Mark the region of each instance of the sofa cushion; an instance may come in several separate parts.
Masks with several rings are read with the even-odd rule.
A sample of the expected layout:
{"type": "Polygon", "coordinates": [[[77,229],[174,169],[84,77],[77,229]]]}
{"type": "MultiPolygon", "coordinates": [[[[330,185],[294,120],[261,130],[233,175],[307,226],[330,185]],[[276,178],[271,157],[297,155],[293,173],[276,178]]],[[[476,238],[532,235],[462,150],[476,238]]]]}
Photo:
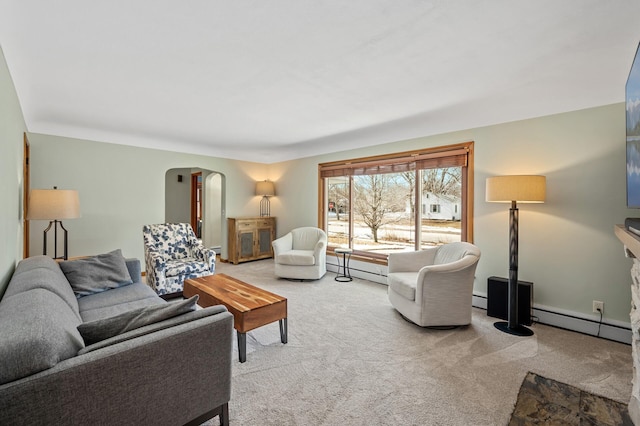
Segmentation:
{"type": "MultiPolygon", "coordinates": [[[[89,322],[107,318],[133,310],[145,307],[159,305],[163,305],[167,302],[158,296],[154,298],[147,298],[119,303],[114,305],[85,310],[81,310],[80,312],[83,322],[89,322]]],[[[110,292],[116,290],[109,290],[110,292]]]]}
{"type": "Polygon", "coordinates": [[[18,265],[5,292],[4,297],[9,297],[19,293],[38,288],[47,290],[55,294],[67,303],[79,320],[81,319],[77,300],[71,287],[57,263],[50,258],[45,256],[38,256],[22,260],[18,265]]]}
{"type": "Polygon", "coordinates": [[[33,269],[41,268],[52,269],[50,270],[60,269],[58,264],[51,257],[42,255],[35,255],[22,260],[18,264],[13,275],[33,269]]]}
{"type": "Polygon", "coordinates": [[[148,306],[133,310],[111,317],[99,320],[84,323],[79,325],[78,329],[83,338],[86,346],[141,327],[168,319],[196,309],[196,305],[199,295],[195,295],[189,299],[158,305],[148,306]]]}
{"type": "Polygon", "coordinates": [[[282,253],[278,255],[277,262],[280,264],[288,265],[305,266],[311,266],[315,265],[315,259],[313,251],[303,250],[289,250],[289,251],[282,253]]]}
{"type": "Polygon", "coordinates": [[[205,317],[220,314],[218,313],[228,312],[224,305],[213,305],[215,306],[195,310],[166,320],[143,326],[112,337],[84,347],[78,352],[78,356],[84,354],[142,336],[200,319],[205,317]]]}
{"type": "Polygon", "coordinates": [[[125,259],[122,254],[120,248],[109,253],[68,261],[60,262],[60,266],[76,295],[78,298],[84,296],[97,293],[129,284],[133,282],[128,270],[125,259]]]}
{"type": "Polygon", "coordinates": [[[76,328],[81,322],[65,301],[47,290],[37,288],[8,297],[4,297],[0,303],[0,367],[0,384],[16,380],[55,366],[58,362],[75,356],[84,346],[83,340],[76,328]]]}
{"type": "Polygon", "coordinates": [[[403,297],[411,301],[415,300],[416,294],[416,289],[418,274],[417,272],[397,272],[393,273],[389,273],[387,277],[388,284],[390,288],[403,297]]]}
{"type": "Polygon", "coordinates": [[[82,297],[76,300],[79,306],[80,313],[94,309],[99,309],[113,306],[121,304],[146,299],[151,299],[159,303],[163,302],[156,293],[148,285],[138,282],[114,289],[82,297]]]}
{"type": "Polygon", "coordinates": [[[141,264],[138,258],[126,258],[126,265],[128,269],[131,278],[134,283],[142,281],[141,272],[141,264]]]}

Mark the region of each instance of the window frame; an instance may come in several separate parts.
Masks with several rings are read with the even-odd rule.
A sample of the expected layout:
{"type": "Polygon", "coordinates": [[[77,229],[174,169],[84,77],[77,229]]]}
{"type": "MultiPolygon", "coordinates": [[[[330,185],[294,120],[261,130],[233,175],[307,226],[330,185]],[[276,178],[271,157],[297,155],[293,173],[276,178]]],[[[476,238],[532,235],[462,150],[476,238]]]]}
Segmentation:
{"type": "MultiPolygon", "coordinates": [[[[461,241],[473,242],[474,168],[474,141],[467,141],[462,143],[410,151],[336,161],[318,164],[318,227],[327,230],[327,219],[324,206],[326,199],[325,188],[325,178],[335,176],[347,176],[357,174],[365,174],[368,169],[382,169],[392,171],[400,171],[412,163],[418,167],[422,164],[439,164],[435,167],[448,167],[449,161],[455,156],[459,161],[461,155],[465,156],[465,164],[462,168],[462,182],[461,204],[460,208],[463,213],[461,223],[461,241]]],[[[383,264],[387,264],[387,255],[377,254],[354,250],[352,257],[363,261],[383,264]]],[[[349,227],[353,227],[353,210],[350,206],[350,214],[349,227]]],[[[328,245],[327,251],[332,254],[336,247],[328,245]]],[[[416,224],[420,213],[416,208],[416,224]]],[[[350,237],[354,234],[351,228],[350,237]]],[[[354,181],[350,179],[352,186],[354,181]]]]}

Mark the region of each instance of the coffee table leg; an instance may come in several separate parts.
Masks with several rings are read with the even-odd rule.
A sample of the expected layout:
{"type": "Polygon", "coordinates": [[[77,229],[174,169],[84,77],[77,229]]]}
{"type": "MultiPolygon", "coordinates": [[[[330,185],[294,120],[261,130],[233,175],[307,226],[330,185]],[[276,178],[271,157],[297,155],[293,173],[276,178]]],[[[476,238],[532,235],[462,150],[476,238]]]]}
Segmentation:
{"type": "Polygon", "coordinates": [[[287,319],[286,317],[283,319],[279,320],[280,331],[281,339],[282,344],[286,344],[288,340],[288,334],[287,319]]]}
{"type": "Polygon", "coordinates": [[[243,333],[237,332],[238,347],[239,357],[239,362],[244,363],[246,360],[246,333],[243,333]]]}

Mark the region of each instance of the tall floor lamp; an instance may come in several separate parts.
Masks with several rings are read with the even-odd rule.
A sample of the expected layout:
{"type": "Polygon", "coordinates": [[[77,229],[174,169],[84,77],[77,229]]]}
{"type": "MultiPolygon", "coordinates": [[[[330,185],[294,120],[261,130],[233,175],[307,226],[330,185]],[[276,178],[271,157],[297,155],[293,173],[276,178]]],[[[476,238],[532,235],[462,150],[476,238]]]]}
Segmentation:
{"type": "Polygon", "coordinates": [[[260,204],[260,216],[270,216],[270,204],[269,197],[275,196],[275,187],[272,181],[264,180],[266,181],[258,181],[256,184],[256,195],[262,196],[260,204]]]}
{"type": "Polygon", "coordinates": [[[62,223],[62,219],[72,219],[80,217],[79,202],[78,192],[75,190],[60,190],[55,187],[52,189],[35,189],[30,192],[27,219],[32,220],[49,220],[49,226],[44,230],[43,243],[43,254],[47,255],[47,233],[53,226],[54,232],[54,259],[68,259],[68,234],[67,230],[62,223]],[[57,237],[58,231],[58,225],[64,233],[64,251],[62,257],[58,257],[57,251],[58,247],[57,237]]]}
{"type": "Polygon", "coordinates": [[[525,175],[488,177],[486,181],[486,202],[510,202],[509,231],[510,236],[509,253],[508,305],[508,322],[494,322],[495,327],[504,332],[519,336],[530,336],[534,334],[532,330],[518,323],[518,213],[517,202],[526,203],[541,203],[545,202],[546,180],[545,176],[525,175]]]}

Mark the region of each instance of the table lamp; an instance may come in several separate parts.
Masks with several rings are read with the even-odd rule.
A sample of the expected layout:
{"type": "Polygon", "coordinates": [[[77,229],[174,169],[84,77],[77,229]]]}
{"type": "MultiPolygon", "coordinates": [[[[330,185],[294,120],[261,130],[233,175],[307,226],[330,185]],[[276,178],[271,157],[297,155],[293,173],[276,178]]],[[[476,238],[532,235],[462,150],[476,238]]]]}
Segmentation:
{"type": "Polygon", "coordinates": [[[78,192],[75,190],[60,190],[55,187],[52,189],[35,189],[30,192],[27,219],[32,220],[49,220],[49,226],[44,230],[43,245],[43,254],[47,255],[47,233],[53,226],[54,232],[54,259],[60,259],[57,254],[58,245],[57,240],[57,233],[58,225],[64,231],[64,253],[61,258],[65,260],[68,259],[68,233],[62,222],[62,219],[72,219],[80,217],[79,201],[78,192]]]}
{"type": "Polygon", "coordinates": [[[260,216],[270,216],[270,204],[269,197],[275,196],[275,187],[273,182],[267,180],[263,181],[258,181],[256,184],[256,190],[255,194],[263,197],[260,203],[260,216]]]}

